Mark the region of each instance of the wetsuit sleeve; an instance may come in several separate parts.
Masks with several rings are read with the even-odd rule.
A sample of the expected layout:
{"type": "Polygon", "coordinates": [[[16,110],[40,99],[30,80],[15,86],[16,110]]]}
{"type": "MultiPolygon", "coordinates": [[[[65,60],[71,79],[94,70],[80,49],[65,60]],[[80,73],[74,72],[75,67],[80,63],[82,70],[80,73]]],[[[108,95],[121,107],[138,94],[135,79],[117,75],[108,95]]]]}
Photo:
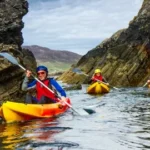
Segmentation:
{"type": "Polygon", "coordinates": [[[50,81],[51,85],[55,87],[55,88],[61,95],[62,96],[66,97],[66,93],[64,89],[53,79],[50,79],[50,81]]]}
{"type": "Polygon", "coordinates": [[[26,91],[30,89],[34,89],[36,86],[36,80],[35,80],[30,83],[29,84],[29,80],[26,76],[23,81],[21,89],[24,91],[26,91]]]}

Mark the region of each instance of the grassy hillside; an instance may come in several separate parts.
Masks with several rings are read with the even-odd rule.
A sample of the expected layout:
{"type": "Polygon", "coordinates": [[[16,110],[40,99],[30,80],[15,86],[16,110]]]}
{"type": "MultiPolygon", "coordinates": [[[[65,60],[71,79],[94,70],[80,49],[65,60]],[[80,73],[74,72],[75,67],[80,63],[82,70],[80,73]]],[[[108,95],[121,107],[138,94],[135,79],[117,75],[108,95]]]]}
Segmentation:
{"type": "Polygon", "coordinates": [[[70,68],[71,65],[77,63],[78,61],[81,57],[82,56],[73,52],[62,50],[64,51],[60,50],[52,50],[48,48],[39,46],[37,45],[32,45],[30,46],[23,46],[24,49],[27,49],[31,51],[34,55],[36,59],[38,65],[44,65],[48,67],[50,72],[52,73],[61,72],[65,71],[70,68]]]}
{"type": "Polygon", "coordinates": [[[48,67],[50,73],[60,72],[61,71],[65,71],[69,69],[70,68],[72,64],[68,63],[58,62],[47,62],[37,61],[37,64],[40,65],[44,65],[48,67]]]}

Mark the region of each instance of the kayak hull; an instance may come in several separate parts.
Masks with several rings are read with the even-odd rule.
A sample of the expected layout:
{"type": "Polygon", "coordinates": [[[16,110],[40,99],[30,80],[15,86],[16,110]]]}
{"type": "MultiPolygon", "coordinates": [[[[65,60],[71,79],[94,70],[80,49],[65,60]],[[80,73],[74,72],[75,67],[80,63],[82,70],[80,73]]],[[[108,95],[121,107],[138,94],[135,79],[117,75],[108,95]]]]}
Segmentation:
{"type": "Polygon", "coordinates": [[[96,82],[92,84],[87,88],[87,93],[90,94],[99,94],[108,93],[110,91],[109,87],[105,84],[97,82],[96,82]]]}
{"type": "MultiPolygon", "coordinates": [[[[57,116],[63,114],[69,107],[65,104],[66,105],[59,104],[61,103],[47,104],[29,104],[19,103],[7,101],[8,102],[3,103],[0,110],[0,117],[6,121],[7,123],[14,122],[22,121],[26,121],[34,119],[43,118],[48,118],[57,116]]],[[[70,99],[68,98],[66,98],[66,102],[70,104],[70,99]]]]}

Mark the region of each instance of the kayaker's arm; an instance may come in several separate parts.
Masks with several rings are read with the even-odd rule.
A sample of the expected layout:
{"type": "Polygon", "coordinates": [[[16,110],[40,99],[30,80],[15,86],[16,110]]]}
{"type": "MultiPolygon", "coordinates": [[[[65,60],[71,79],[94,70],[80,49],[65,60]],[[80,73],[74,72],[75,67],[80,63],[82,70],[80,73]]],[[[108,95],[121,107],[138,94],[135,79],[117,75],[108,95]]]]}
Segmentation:
{"type": "Polygon", "coordinates": [[[29,79],[32,73],[30,70],[26,70],[26,75],[23,81],[21,89],[24,91],[30,90],[31,89],[35,89],[36,85],[36,80],[34,80],[30,83],[29,84],[29,79]]]}
{"type": "Polygon", "coordinates": [[[28,77],[25,76],[24,81],[23,79],[22,88],[21,86],[22,91],[27,91],[28,85],[29,80],[28,77]]]}
{"type": "Polygon", "coordinates": [[[61,95],[62,96],[66,97],[66,93],[64,89],[53,79],[50,79],[50,81],[51,85],[55,87],[55,88],[61,95]]]}
{"type": "Polygon", "coordinates": [[[26,91],[30,89],[34,89],[36,85],[36,80],[35,80],[30,83],[29,82],[28,76],[27,78],[26,75],[23,81],[21,89],[24,91],[26,91]]]}

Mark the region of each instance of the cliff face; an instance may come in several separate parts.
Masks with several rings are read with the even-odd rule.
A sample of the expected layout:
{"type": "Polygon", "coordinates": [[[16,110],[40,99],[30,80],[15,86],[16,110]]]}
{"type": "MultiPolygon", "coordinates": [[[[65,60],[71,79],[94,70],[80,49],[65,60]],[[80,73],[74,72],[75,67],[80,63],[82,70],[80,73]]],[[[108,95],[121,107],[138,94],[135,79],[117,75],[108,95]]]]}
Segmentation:
{"type": "MultiPolygon", "coordinates": [[[[23,42],[22,33],[21,31],[24,26],[24,23],[22,22],[22,18],[28,11],[28,4],[26,0],[0,0],[0,52],[5,51],[11,54],[17,58],[19,62],[20,63],[25,66],[29,65],[29,68],[35,68],[36,65],[34,57],[32,53],[27,50],[23,50],[22,51],[21,46],[23,42]]],[[[2,57],[0,57],[0,85],[0,101],[4,100],[5,99],[9,100],[12,99],[16,100],[18,98],[19,100],[21,96],[22,98],[22,94],[20,91],[20,86],[23,76],[23,72],[19,67],[12,64],[6,59],[2,57]]]]}
{"type": "Polygon", "coordinates": [[[23,40],[21,30],[22,29],[24,25],[22,21],[22,17],[27,13],[28,5],[27,1],[25,0],[1,0],[0,3],[0,36],[1,50],[5,43],[7,45],[13,44],[19,46],[23,43],[23,40]]]}
{"type": "MultiPolygon", "coordinates": [[[[150,29],[150,0],[144,0],[142,7],[139,12],[137,16],[129,23],[129,27],[127,29],[123,29],[117,32],[108,39],[107,39],[95,48],[90,51],[79,60],[75,67],[79,68],[85,73],[89,74],[89,79],[93,73],[96,68],[100,68],[103,74],[108,81],[111,85],[120,86],[140,86],[144,84],[150,75],[150,29]]],[[[88,78],[83,77],[71,72],[72,68],[69,71],[62,75],[60,79],[64,81],[64,82],[73,83],[73,82],[77,83],[87,82],[88,78]]]]}

